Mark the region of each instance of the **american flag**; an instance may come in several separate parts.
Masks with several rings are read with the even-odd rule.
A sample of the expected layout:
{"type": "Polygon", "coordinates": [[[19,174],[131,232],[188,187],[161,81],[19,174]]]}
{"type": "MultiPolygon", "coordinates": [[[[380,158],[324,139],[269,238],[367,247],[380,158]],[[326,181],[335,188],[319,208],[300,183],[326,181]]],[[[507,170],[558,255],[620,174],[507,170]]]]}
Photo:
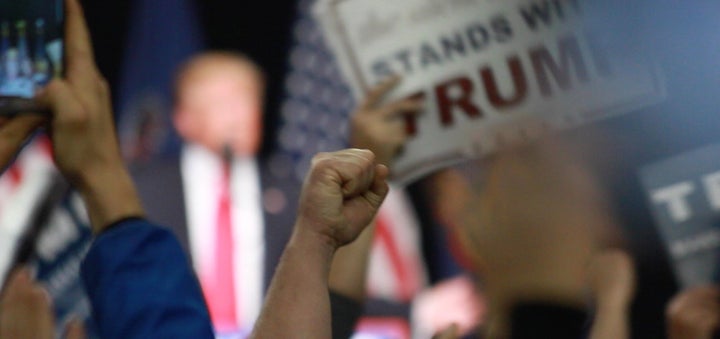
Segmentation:
{"type": "Polygon", "coordinates": [[[301,181],[307,171],[312,156],[319,152],[340,150],[347,147],[348,125],[348,118],[355,106],[355,102],[347,85],[343,79],[333,56],[324,41],[323,35],[317,23],[312,17],[311,10],[314,0],[300,0],[297,19],[294,30],[294,42],[289,59],[289,70],[285,84],[286,97],[281,109],[282,121],[278,135],[279,152],[291,157],[295,163],[295,178],[301,181]]]}

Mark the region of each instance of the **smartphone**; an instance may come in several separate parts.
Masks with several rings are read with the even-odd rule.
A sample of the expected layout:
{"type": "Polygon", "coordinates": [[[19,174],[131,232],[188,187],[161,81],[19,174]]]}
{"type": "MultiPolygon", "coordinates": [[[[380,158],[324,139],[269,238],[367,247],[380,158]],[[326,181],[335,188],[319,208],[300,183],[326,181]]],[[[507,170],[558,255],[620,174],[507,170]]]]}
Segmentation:
{"type": "Polygon", "coordinates": [[[33,99],[36,93],[49,83],[52,79],[63,75],[64,67],[64,9],[63,0],[0,0],[0,116],[4,116],[31,113],[41,113],[47,111],[33,99]]]}

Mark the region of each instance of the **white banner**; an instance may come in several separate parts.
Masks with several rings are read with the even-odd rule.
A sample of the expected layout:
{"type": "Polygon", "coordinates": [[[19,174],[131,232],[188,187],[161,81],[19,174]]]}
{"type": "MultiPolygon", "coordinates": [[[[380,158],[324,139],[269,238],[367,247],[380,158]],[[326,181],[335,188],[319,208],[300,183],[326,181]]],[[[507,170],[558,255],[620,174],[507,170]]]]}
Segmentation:
{"type": "Polygon", "coordinates": [[[659,101],[664,97],[664,84],[654,64],[642,56],[632,34],[618,27],[608,30],[596,27],[591,30],[583,13],[590,12],[579,0],[320,0],[314,10],[326,37],[356,98],[361,100],[369,88],[393,74],[403,76],[402,84],[387,98],[387,102],[408,97],[424,98],[427,109],[417,118],[407,118],[406,123],[411,139],[394,165],[394,180],[406,183],[440,167],[492,153],[504,144],[535,137],[548,129],[563,129],[634,110],[659,101]],[[520,120],[533,122],[519,124],[520,120]]]}

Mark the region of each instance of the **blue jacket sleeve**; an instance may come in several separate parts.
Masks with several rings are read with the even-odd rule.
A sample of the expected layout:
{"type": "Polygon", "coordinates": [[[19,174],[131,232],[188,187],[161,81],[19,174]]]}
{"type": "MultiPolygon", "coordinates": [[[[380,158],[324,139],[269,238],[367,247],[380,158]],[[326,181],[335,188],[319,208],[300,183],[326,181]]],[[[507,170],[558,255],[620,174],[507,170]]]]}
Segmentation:
{"type": "Polygon", "coordinates": [[[99,236],[92,245],[82,265],[81,274],[92,305],[93,315],[100,337],[105,339],[126,338],[214,338],[211,322],[199,283],[190,266],[187,258],[173,234],[168,230],[139,219],[122,222],[99,236]]]}

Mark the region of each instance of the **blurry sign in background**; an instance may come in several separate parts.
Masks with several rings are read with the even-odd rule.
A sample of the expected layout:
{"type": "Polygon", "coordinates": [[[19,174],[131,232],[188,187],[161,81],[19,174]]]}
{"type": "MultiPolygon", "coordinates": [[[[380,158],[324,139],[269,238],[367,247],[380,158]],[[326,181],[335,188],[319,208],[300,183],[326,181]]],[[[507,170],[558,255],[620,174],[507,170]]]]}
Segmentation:
{"type": "Polygon", "coordinates": [[[683,288],[701,285],[717,283],[717,271],[720,258],[720,143],[657,162],[641,169],[641,178],[647,193],[657,225],[671,258],[676,277],[683,288]]]}
{"type": "MultiPolygon", "coordinates": [[[[46,137],[35,137],[4,175],[0,176],[0,282],[6,278],[10,270],[19,264],[26,265],[32,268],[37,279],[46,289],[54,307],[57,333],[63,333],[66,324],[73,319],[89,320],[90,312],[90,305],[79,277],[80,264],[89,246],[92,236],[86,211],[78,194],[68,195],[63,185],[59,185],[60,190],[56,190],[59,175],[53,164],[50,152],[50,145],[46,137]]],[[[94,338],[94,328],[91,322],[86,322],[88,338],[94,338]]]]}
{"type": "Polygon", "coordinates": [[[325,0],[319,2],[315,10],[326,37],[356,98],[362,98],[371,86],[394,74],[403,76],[403,82],[388,100],[409,97],[424,98],[427,110],[417,119],[406,117],[407,130],[413,136],[394,166],[395,181],[409,182],[433,170],[465,159],[486,155],[509,143],[530,139],[549,129],[563,129],[635,110],[659,101],[664,97],[664,84],[656,65],[644,57],[639,43],[631,32],[617,31],[615,27],[594,26],[583,15],[588,12],[581,1],[514,0],[510,1],[466,0],[437,1],[417,0],[388,1],[378,0],[325,0]]]}

